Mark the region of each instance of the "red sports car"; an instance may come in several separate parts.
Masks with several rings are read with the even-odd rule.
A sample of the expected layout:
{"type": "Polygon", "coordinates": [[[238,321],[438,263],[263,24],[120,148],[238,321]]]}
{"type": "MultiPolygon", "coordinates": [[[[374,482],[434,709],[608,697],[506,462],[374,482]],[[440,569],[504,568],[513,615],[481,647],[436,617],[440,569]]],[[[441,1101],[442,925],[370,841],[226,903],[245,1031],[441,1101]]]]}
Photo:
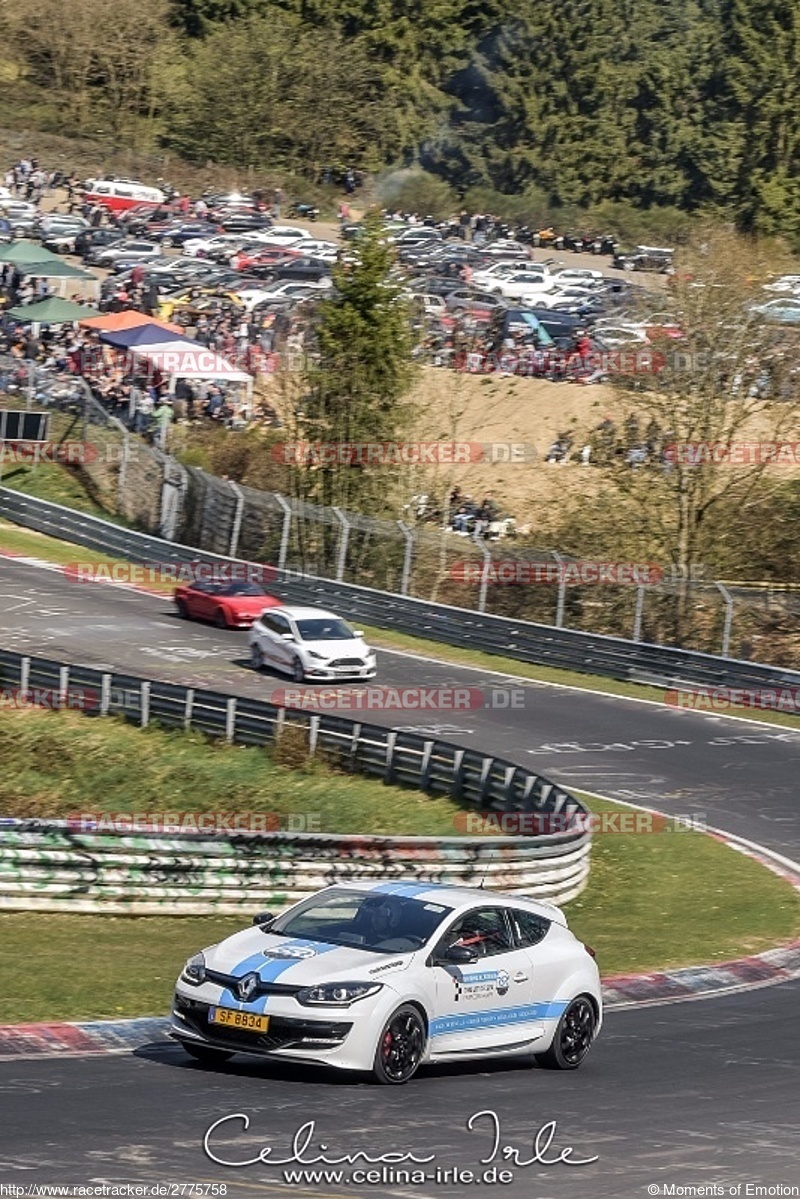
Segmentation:
{"type": "Polygon", "coordinates": [[[282,601],[268,594],[260,584],[247,582],[209,582],[198,581],[178,586],[173,594],[179,617],[187,619],[196,619],[210,621],[222,628],[249,628],[267,607],[281,606],[282,601]]]}

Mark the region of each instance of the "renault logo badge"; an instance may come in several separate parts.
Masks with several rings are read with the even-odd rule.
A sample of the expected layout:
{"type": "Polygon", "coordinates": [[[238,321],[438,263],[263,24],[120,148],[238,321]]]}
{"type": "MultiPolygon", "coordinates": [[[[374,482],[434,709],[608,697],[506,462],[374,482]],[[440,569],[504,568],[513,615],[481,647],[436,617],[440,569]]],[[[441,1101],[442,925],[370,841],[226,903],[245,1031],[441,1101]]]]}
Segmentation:
{"type": "Polygon", "coordinates": [[[239,980],[237,987],[238,995],[241,1001],[245,1002],[249,1000],[258,985],[259,979],[257,973],[249,973],[239,980]]]}

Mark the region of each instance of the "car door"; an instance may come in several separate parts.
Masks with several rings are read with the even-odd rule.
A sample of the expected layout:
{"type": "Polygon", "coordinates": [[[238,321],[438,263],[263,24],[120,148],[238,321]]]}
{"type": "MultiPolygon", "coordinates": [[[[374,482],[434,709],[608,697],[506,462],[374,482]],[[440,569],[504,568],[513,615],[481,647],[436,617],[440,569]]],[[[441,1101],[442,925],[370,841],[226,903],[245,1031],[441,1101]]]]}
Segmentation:
{"type": "Polygon", "coordinates": [[[570,939],[557,937],[557,933],[547,937],[554,923],[547,918],[528,910],[509,907],[509,914],[515,943],[526,955],[530,964],[530,980],[525,986],[524,1003],[532,1006],[538,1019],[546,1021],[560,1018],[567,1004],[554,999],[567,972],[571,969],[573,953],[573,943],[570,939]]]}
{"type": "Polygon", "coordinates": [[[279,662],[278,653],[282,621],[278,619],[274,613],[264,612],[260,618],[259,646],[265,661],[275,664],[279,662]]]}
{"type": "Polygon", "coordinates": [[[531,1001],[531,961],[528,953],[517,945],[508,912],[504,906],[484,905],[460,914],[440,939],[429,960],[435,992],[435,1011],[430,1022],[431,1049],[434,1054],[454,1054],[507,1049],[528,1042],[544,1030],[531,1001]],[[478,956],[471,962],[457,963],[446,960],[445,953],[453,946],[463,949],[473,949],[478,956]]]}
{"type": "Polygon", "coordinates": [[[275,613],[270,615],[270,625],[275,639],[273,644],[274,662],[277,668],[283,671],[291,672],[295,658],[295,654],[292,644],[287,642],[283,639],[285,634],[293,634],[293,629],[287,617],[281,614],[275,613]]]}
{"type": "Polygon", "coordinates": [[[211,609],[209,593],[212,585],[206,582],[195,582],[187,594],[190,612],[195,618],[205,620],[209,619],[211,609]]]}

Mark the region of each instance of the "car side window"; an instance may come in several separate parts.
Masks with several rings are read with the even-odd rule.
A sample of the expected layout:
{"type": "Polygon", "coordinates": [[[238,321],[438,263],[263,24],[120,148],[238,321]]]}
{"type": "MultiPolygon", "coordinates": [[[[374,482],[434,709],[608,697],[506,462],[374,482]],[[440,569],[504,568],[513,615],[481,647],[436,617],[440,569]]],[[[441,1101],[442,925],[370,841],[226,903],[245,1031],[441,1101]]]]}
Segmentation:
{"type": "Polygon", "coordinates": [[[551,925],[551,921],[535,913],[519,909],[512,909],[509,913],[517,945],[524,948],[536,945],[545,937],[551,925]]]}
{"type": "Polygon", "coordinates": [[[262,616],[262,622],[270,631],[280,635],[290,632],[290,628],[285,618],[275,614],[271,614],[262,616]]]}
{"type": "Polygon", "coordinates": [[[446,950],[454,946],[460,946],[474,949],[480,958],[489,957],[515,949],[505,909],[496,907],[476,908],[460,917],[456,921],[446,933],[440,944],[440,949],[446,950]]]}

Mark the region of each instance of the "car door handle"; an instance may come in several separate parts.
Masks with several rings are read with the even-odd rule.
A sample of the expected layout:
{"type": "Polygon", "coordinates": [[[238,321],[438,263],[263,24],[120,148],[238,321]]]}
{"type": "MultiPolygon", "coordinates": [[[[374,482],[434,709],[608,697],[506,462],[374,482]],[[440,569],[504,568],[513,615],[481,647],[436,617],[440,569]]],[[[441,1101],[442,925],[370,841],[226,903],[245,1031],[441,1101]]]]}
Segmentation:
{"type": "Polygon", "coordinates": [[[529,977],[525,972],[519,972],[513,976],[513,981],[518,983],[527,981],[529,977]]]}

